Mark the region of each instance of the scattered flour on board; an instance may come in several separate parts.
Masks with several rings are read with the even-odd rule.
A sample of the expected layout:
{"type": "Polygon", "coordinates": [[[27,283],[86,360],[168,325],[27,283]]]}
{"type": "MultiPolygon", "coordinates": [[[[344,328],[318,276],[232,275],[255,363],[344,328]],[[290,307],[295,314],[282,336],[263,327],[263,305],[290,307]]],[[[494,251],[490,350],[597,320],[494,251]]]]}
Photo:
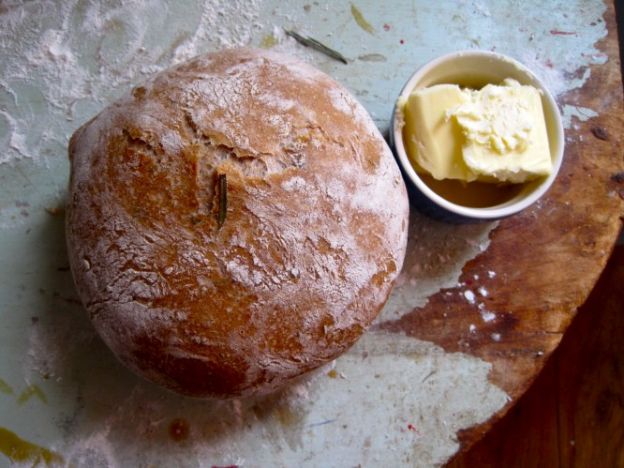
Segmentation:
{"type": "Polygon", "coordinates": [[[475,302],[475,294],[470,290],[465,290],[463,293],[463,294],[465,298],[469,303],[474,304],[475,302]]]}
{"type": "Polygon", "coordinates": [[[48,158],[63,153],[71,134],[77,127],[138,82],[169,66],[206,51],[250,44],[256,32],[264,27],[259,21],[260,0],[206,0],[189,5],[171,0],[160,2],[129,1],[120,6],[103,7],[97,3],[74,0],[63,2],[29,2],[9,9],[0,15],[0,49],[3,59],[0,63],[0,143],[6,143],[0,154],[0,163],[27,158],[49,164],[48,158]]]}
{"type": "MultiPolygon", "coordinates": [[[[348,439],[358,443],[345,443],[340,452],[342,459],[367,465],[380,457],[398,462],[411,455],[415,460],[428,459],[431,466],[441,464],[458,449],[456,432],[484,421],[508,401],[508,396],[488,380],[491,364],[462,353],[448,353],[435,345],[399,335],[373,332],[366,335],[347,353],[274,396],[226,401],[206,401],[182,398],[139,379],[115,363],[111,355],[98,340],[87,340],[79,347],[70,347],[64,362],[57,361],[51,370],[66,383],[65,396],[79,397],[80,404],[69,413],[59,412],[67,430],[66,436],[56,441],[51,448],[62,453],[69,465],[113,467],[154,463],[189,466],[267,466],[279,461],[286,466],[297,465],[304,457],[313,466],[326,466],[332,454],[327,449],[326,440],[345,441],[345,425],[348,425],[348,439]],[[180,443],[170,441],[168,434],[173,420],[183,420],[188,426],[188,438],[180,443]],[[384,436],[371,438],[368,431],[376,425],[384,427],[384,436]],[[366,410],[354,415],[350,404],[353,400],[366,410]],[[365,440],[370,440],[370,449],[363,453],[361,447],[365,440]],[[419,434],[413,433],[408,424],[415,426],[419,434]],[[388,451],[388,440],[392,443],[392,451],[388,451]],[[378,382],[392,382],[389,387],[378,382]],[[472,388],[469,396],[464,388],[472,388]],[[93,360],[99,363],[93,370],[93,360]]],[[[57,326],[55,331],[38,345],[62,347],[68,334],[92,333],[85,319],[73,314],[57,326]]]]}
{"type": "Polygon", "coordinates": [[[493,321],[496,317],[496,314],[493,313],[484,309],[480,311],[481,315],[482,318],[484,322],[489,322],[493,321]]]}

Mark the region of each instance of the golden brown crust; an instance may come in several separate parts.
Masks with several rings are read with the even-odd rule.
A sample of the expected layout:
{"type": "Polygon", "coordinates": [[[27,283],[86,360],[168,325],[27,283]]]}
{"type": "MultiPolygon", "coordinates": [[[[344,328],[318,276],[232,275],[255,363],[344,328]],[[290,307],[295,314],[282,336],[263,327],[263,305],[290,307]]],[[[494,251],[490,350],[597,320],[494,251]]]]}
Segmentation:
{"type": "Polygon", "coordinates": [[[79,293],[97,330],[121,361],[143,376],[187,395],[222,397],[269,391],[333,358],[351,346],[379,312],[402,265],[405,250],[408,210],[406,191],[391,153],[366,112],[345,89],[317,70],[291,58],[264,51],[237,49],[201,56],[159,74],[80,128],[71,139],[69,151],[72,164],[67,230],[71,266],[79,293]],[[219,200],[219,174],[227,183],[227,211],[221,220],[223,202],[219,200]]]}

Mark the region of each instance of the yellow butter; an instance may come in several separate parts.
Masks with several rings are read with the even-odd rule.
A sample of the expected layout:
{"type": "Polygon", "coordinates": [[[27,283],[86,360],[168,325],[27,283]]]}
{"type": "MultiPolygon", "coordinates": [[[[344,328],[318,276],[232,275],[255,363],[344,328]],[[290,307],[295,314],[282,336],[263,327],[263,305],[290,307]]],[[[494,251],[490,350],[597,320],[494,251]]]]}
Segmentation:
{"type": "Polygon", "coordinates": [[[482,177],[491,177],[501,182],[519,183],[550,174],[553,169],[540,93],[533,87],[520,84],[513,80],[505,80],[502,86],[488,85],[477,91],[463,91],[470,94],[470,99],[456,109],[448,111],[462,129],[465,138],[463,144],[462,153],[464,161],[471,171],[482,177]]]}
{"type": "Polygon", "coordinates": [[[465,90],[456,85],[444,84],[416,90],[410,95],[404,107],[405,124],[403,134],[406,149],[417,170],[429,173],[436,179],[455,179],[465,181],[506,182],[519,183],[550,174],[552,166],[544,117],[539,91],[531,86],[523,86],[513,80],[506,80],[500,85],[488,85],[479,90],[465,90]]]}
{"type": "Polygon", "coordinates": [[[404,120],[403,137],[407,152],[417,171],[430,173],[435,179],[457,179],[470,181],[476,179],[476,175],[467,167],[462,158],[462,148],[463,140],[462,131],[459,125],[448,116],[447,111],[456,108],[469,101],[469,94],[465,93],[456,85],[443,84],[416,90],[410,94],[404,107],[403,116],[404,120]]]}

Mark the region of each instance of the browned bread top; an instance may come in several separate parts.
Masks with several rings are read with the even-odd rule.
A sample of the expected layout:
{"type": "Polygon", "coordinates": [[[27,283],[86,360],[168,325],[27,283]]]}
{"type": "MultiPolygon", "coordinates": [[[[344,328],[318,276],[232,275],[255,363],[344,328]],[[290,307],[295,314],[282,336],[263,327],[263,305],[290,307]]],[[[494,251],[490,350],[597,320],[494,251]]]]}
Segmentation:
{"type": "Polygon", "coordinates": [[[369,115],[342,86],[312,67],[288,56],[250,49],[233,49],[201,56],[159,74],[79,128],[70,141],[71,174],[67,234],[72,271],[80,295],[97,330],[121,361],[145,377],[187,395],[224,397],[269,391],[333,358],[352,345],[379,312],[402,265],[406,245],[408,208],[406,191],[396,163],[369,115]]]}

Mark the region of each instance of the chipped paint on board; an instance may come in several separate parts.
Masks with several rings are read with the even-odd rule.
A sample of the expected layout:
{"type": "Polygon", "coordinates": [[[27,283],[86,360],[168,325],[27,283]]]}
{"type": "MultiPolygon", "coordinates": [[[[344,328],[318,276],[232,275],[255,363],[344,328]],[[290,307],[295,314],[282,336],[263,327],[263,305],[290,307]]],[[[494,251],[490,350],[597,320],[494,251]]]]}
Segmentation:
{"type": "Polygon", "coordinates": [[[599,114],[593,110],[589,108],[579,106],[575,106],[567,104],[563,106],[562,119],[565,128],[569,128],[572,126],[575,119],[581,122],[584,122],[590,119],[598,116],[599,114]]]}
{"type": "Polygon", "coordinates": [[[491,232],[499,223],[492,222],[465,224],[450,224],[433,220],[413,210],[410,219],[408,246],[403,268],[396,285],[386,305],[378,318],[377,323],[397,319],[416,308],[424,306],[427,302],[429,297],[446,288],[452,288],[456,286],[466,263],[487,249],[491,232]]]}

